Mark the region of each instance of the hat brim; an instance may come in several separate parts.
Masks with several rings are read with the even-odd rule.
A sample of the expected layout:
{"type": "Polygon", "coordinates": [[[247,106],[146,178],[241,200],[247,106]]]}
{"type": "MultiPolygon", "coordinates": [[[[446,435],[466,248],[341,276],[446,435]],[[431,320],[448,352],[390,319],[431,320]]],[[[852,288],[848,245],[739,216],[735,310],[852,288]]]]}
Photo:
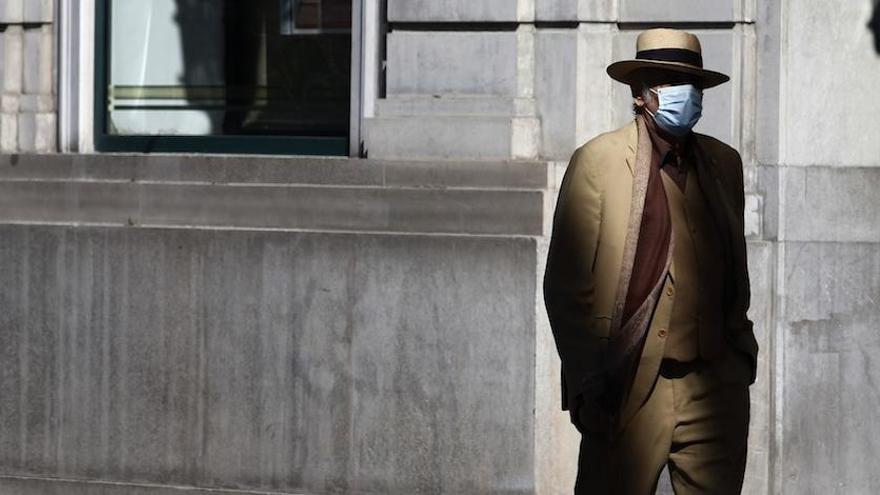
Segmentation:
{"type": "Polygon", "coordinates": [[[695,67],[691,65],[679,62],[663,61],[641,60],[627,60],[615,62],[609,65],[606,70],[609,76],[618,81],[630,85],[636,82],[634,77],[638,69],[648,68],[666,70],[696,76],[701,82],[702,88],[707,89],[724,83],[729,81],[730,77],[722,73],[695,67]]]}

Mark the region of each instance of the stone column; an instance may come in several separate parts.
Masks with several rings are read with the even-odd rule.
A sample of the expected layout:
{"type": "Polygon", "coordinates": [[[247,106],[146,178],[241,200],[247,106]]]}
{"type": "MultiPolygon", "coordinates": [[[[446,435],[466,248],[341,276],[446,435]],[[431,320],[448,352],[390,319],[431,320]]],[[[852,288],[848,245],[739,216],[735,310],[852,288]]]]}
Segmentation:
{"type": "Polygon", "coordinates": [[[3,57],[2,95],[0,95],[0,151],[5,153],[24,152],[51,152],[56,150],[55,50],[54,45],[53,0],[8,0],[0,4],[0,23],[3,27],[0,37],[0,51],[3,57]]]}

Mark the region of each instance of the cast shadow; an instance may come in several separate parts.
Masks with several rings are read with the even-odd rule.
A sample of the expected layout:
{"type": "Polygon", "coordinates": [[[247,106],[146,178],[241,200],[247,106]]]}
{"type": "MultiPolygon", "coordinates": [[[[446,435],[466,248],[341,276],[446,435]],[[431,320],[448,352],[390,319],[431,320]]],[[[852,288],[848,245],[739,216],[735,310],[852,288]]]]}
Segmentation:
{"type": "Polygon", "coordinates": [[[880,0],[874,0],[873,5],[873,10],[872,15],[867,25],[868,29],[872,31],[874,38],[874,47],[877,54],[880,55],[880,0]]]}

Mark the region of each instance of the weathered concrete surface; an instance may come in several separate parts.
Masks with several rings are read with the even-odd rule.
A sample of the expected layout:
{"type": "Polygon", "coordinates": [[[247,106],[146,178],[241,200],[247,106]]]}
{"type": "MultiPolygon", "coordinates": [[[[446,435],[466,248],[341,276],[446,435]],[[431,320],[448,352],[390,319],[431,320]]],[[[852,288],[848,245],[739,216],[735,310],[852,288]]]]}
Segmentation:
{"type": "Polygon", "coordinates": [[[877,361],[880,345],[877,329],[880,324],[880,243],[786,242],[780,258],[780,271],[784,278],[778,340],[782,353],[777,372],[784,385],[778,403],[777,419],[780,423],[779,476],[784,494],[867,494],[880,492],[880,479],[875,462],[880,446],[880,424],[876,420],[876,412],[880,406],[879,374],[877,361]]]}
{"type": "Polygon", "coordinates": [[[534,19],[535,0],[485,0],[477,2],[470,0],[388,0],[388,20],[394,22],[505,22],[528,21],[534,19]]]}
{"type": "Polygon", "coordinates": [[[31,152],[55,152],[56,138],[55,66],[54,5],[53,0],[7,0],[0,3],[0,151],[7,153],[20,151],[31,152]]]}
{"type": "Polygon", "coordinates": [[[480,188],[492,190],[543,189],[552,184],[547,163],[522,161],[461,161],[367,160],[332,157],[319,157],[189,154],[101,154],[0,155],[0,180],[19,181],[124,182],[253,185],[261,184],[425,188],[435,189],[480,188]]]}
{"type": "Polygon", "coordinates": [[[11,407],[0,408],[0,465],[6,474],[319,493],[531,493],[534,485],[535,289],[536,248],[534,239],[426,236],[346,235],[269,232],[32,226],[4,226],[0,228],[1,362],[0,393],[11,407]]]}
{"type": "Polygon", "coordinates": [[[570,491],[573,435],[566,415],[558,410],[558,370],[539,286],[555,164],[520,162],[434,162],[257,157],[105,155],[9,155],[0,160],[0,272],[0,348],[0,396],[15,398],[0,413],[0,487],[14,493],[172,494],[192,488],[304,494],[337,493],[414,493],[561,494],[570,491]],[[375,225],[363,217],[377,197],[387,207],[386,218],[431,213],[411,226],[375,225]],[[322,216],[349,227],[345,233],[305,225],[322,216]],[[119,221],[133,211],[146,218],[154,207],[153,226],[119,221]],[[462,227],[481,223],[495,233],[482,235],[462,227]],[[286,192],[292,207],[272,191],[286,192]]]}
{"type": "Polygon", "coordinates": [[[880,122],[877,104],[863,96],[873,92],[880,77],[880,54],[875,47],[876,38],[880,36],[880,31],[872,32],[868,27],[876,2],[865,0],[842,2],[826,2],[819,0],[794,0],[786,2],[783,20],[784,43],[780,72],[781,103],[780,116],[780,160],[784,165],[861,166],[880,166],[880,122]]]}
{"type": "Polygon", "coordinates": [[[617,18],[617,10],[618,2],[614,0],[535,0],[535,17],[541,21],[570,21],[574,20],[595,22],[596,21],[615,22],[617,18]]]}
{"type": "Polygon", "coordinates": [[[772,341],[775,326],[774,317],[774,295],[776,288],[776,246],[773,242],[753,241],[747,243],[751,297],[749,316],[754,324],[754,333],[759,346],[757,379],[750,389],[751,405],[750,409],[749,452],[742,494],[757,494],[770,493],[772,449],[772,435],[773,429],[772,412],[774,355],[772,341]]]}
{"type": "MultiPolygon", "coordinates": [[[[386,96],[392,100],[410,100],[411,105],[395,105],[398,111],[372,117],[365,121],[364,147],[370,157],[397,159],[401,158],[494,160],[503,159],[536,159],[539,153],[540,139],[540,121],[535,116],[534,106],[535,26],[530,24],[519,24],[515,29],[494,31],[466,30],[395,30],[387,35],[386,96]],[[483,111],[497,105],[499,99],[512,101],[513,114],[488,114],[483,111]],[[453,104],[424,104],[426,98],[445,99],[453,104]],[[481,104],[469,109],[464,106],[469,97],[481,104]],[[401,113],[407,106],[410,112],[401,113]]],[[[379,102],[379,107],[396,108],[393,104],[379,102]]]]}
{"type": "Polygon", "coordinates": [[[699,0],[619,0],[619,22],[680,22],[684,20],[691,22],[731,22],[743,20],[743,4],[750,0],[714,0],[710,2],[699,0]]]}
{"type": "Polygon", "coordinates": [[[93,480],[72,480],[0,476],[0,493],[9,493],[17,495],[310,495],[302,492],[255,491],[249,490],[219,489],[205,489],[186,486],[167,486],[145,483],[104,482],[93,480]]]}
{"type": "Polygon", "coordinates": [[[50,157],[16,156],[0,158],[0,221],[8,223],[63,223],[189,227],[279,229],[511,235],[543,235],[543,188],[548,179],[547,164],[516,162],[481,164],[454,162],[431,167],[419,162],[354,161],[311,159],[265,160],[241,157],[211,158],[176,156],[146,158],[131,155],[95,157],[94,161],[68,154],[50,157]],[[351,174],[333,185],[333,177],[351,174]]]}
{"type": "MultiPolygon", "coordinates": [[[[778,235],[781,241],[859,242],[880,243],[880,186],[880,169],[873,167],[813,166],[809,167],[778,167],[779,199],[782,210],[778,235]]],[[[880,164],[880,154],[876,158],[880,164]]]]}
{"type": "Polygon", "coordinates": [[[611,61],[613,40],[616,29],[604,24],[591,24],[583,23],[576,29],[539,29],[536,38],[535,94],[542,125],[541,156],[546,158],[567,161],[574,149],[599,134],[612,128],[611,116],[614,103],[611,97],[612,85],[617,84],[606,75],[605,68],[611,61]]]}
{"type": "Polygon", "coordinates": [[[366,127],[365,140],[369,156],[384,159],[396,159],[413,158],[447,160],[453,159],[488,160],[520,159],[531,160],[537,159],[540,136],[540,121],[534,117],[485,116],[468,114],[452,115],[415,115],[401,117],[379,117],[370,119],[366,127]]]}
{"type": "Polygon", "coordinates": [[[387,37],[387,91],[388,95],[407,94],[463,94],[517,96],[517,34],[513,31],[488,32],[466,31],[451,32],[433,31],[393,31],[387,37]]]}

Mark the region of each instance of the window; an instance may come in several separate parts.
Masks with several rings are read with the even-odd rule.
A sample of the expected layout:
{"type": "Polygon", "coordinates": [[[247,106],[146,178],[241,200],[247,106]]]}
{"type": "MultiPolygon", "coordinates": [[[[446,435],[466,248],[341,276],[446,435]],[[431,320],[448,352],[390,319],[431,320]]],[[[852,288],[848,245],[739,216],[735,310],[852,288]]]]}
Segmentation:
{"type": "Polygon", "coordinates": [[[347,155],[351,110],[351,86],[352,0],[102,0],[98,2],[96,57],[96,143],[98,150],[231,152],[347,155]]]}

